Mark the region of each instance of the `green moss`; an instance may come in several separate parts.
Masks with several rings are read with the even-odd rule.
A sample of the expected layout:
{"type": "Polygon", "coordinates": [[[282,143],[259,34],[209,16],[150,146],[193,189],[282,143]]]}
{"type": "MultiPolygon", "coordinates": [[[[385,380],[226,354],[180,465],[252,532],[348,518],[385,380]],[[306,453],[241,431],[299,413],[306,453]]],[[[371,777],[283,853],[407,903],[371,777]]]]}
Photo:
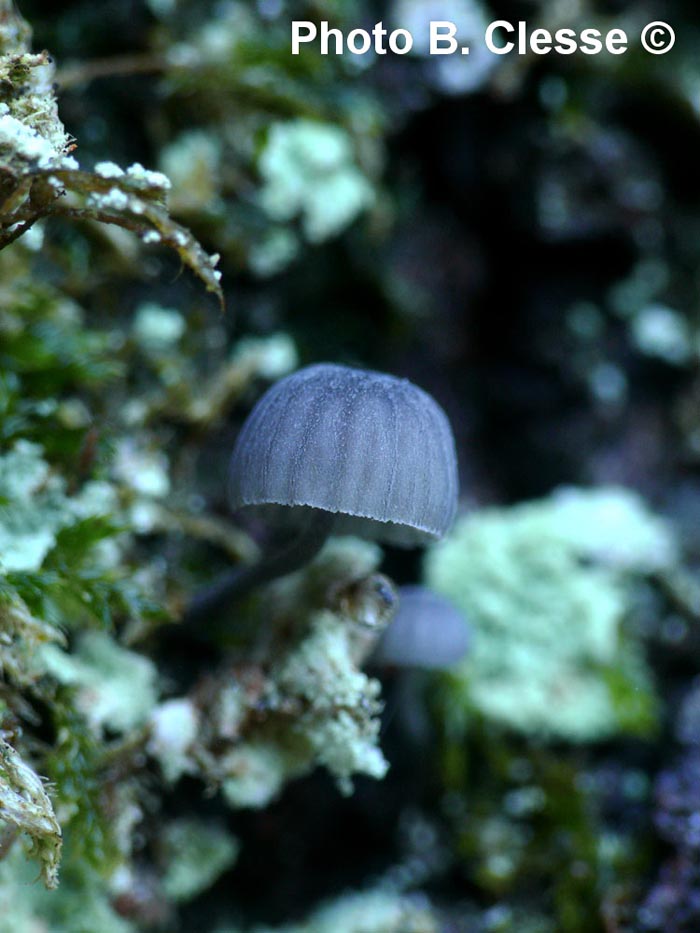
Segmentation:
{"type": "Polygon", "coordinates": [[[602,930],[602,925],[591,914],[591,905],[600,903],[607,892],[648,869],[651,841],[645,829],[617,819],[617,813],[628,812],[648,796],[649,786],[634,768],[626,769],[617,762],[598,765],[584,749],[541,743],[483,719],[474,722],[467,738],[446,738],[443,762],[444,783],[451,789],[450,805],[453,846],[470,877],[486,897],[498,900],[500,921],[496,929],[514,933],[530,928],[525,916],[534,890],[542,917],[533,927],[551,933],[576,933],[602,930]],[[610,799],[615,799],[615,816],[609,820],[610,799]]]}
{"type": "Polygon", "coordinates": [[[42,780],[5,739],[0,736],[0,811],[4,823],[10,826],[11,830],[23,833],[31,841],[30,854],[37,857],[40,862],[42,875],[47,888],[55,888],[58,883],[58,868],[62,844],[61,829],[55,815],[52,803],[42,780]]]}
{"type": "Polygon", "coordinates": [[[82,715],[74,709],[72,691],[62,687],[52,696],[51,709],[56,738],[54,745],[45,758],[43,766],[52,785],[52,795],[61,818],[62,827],[70,839],[69,852],[71,867],[79,873],[81,866],[107,879],[122,859],[117,845],[115,813],[108,815],[107,801],[109,788],[105,781],[107,750],[94,734],[82,715]]]}

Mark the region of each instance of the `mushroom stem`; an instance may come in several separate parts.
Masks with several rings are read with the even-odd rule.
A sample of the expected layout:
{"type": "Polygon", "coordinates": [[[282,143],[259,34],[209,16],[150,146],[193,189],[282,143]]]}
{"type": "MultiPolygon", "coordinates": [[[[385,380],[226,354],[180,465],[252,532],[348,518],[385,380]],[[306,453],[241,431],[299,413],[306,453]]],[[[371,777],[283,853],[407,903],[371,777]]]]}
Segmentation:
{"type": "Polygon", "coordinates": [[[246,595],[253,589],[272,580],[294,572],[312,560],[322,548],[331,533],[334,521],[334,514],[317,509],[309,509],[309,518],[298,533],[283,546],[266,554],[255,564],[237,568],[225,574],[217,581],[194,597],[183,615],[182,624],[196,623],[220,612],[228,605],[246,595]]]}

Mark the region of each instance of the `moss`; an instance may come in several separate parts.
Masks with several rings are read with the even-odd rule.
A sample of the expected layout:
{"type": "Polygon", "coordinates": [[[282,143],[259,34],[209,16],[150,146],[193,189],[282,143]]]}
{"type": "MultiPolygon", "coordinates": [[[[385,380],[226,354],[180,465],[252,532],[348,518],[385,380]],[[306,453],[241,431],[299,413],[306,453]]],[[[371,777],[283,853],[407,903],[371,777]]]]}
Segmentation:
{"type": "Polygon", "coordinates": [[[124,170],[112,162],[99,163],[94,172],[82,171],[78,162],[69,152],[74,147],[59,117],[55,89],[55,69],[48,52],[29,53],[31,31],[13,6],[4,0],[0,12],[3,35],[0,46],[9,50],[0,55],[0,166],[3,176],[0,185],[0,250],[28,232],[41,218],[52,215],[112,223],[139,234],[146,243],[164,243],[174,250],[223,304],[223,294],[220,284],[221,273],[215,269],[219,257],[208,255],[189,231],[172,220],[165,205],[170,182],[162,173],[147,170],[137,162],[124,170]],[[67,193],[72,197],[70,207],[62,202],[67,193]]]}
{"type": "Polygon", "coordinates": [[[51,713],[56,736],[53,746],[43,761],[43,767],[52,785],[52,795],[66,839],[66,848],[70,868],[79,873],[82,868],[91,875],[101,876],[104,882],[113,872],[122,860],[117,837],[118,821],[115,813],[108,804],[113,787],[105,780],[107,768],[107,748],[92,731],[82,715],[72,705],[73,694],[68,688],[55,690],[51,705],[51,713]]]}
{"type": "Polygon", "coordinates": [[[5,596],[0,596],[0,631],[3,643],[2,668],[4,676],[7,681],[20,687],[36,686],[37,681],[44,675],[46,669],[44,661],[43,652],[56,645],[65,643],[64,634],[53,625],[33,616],[24,602],[15,593],[9,593],[5,596]]]}
{"type": "Polygon", "coordinates": [[[484,720],[474,724],[467,738],[445,737],[444,780],[450,790],[450,825],[454,835],[453,844],[469,875],[484,896],[499,903],[493,914],[501,917],[496,929],[515,933],[532,922],[535,930],[568,933],[604,929],[591,912],[591,904],[600,904],[606,893],[649,869],[650,847],[646,827],[637,825],[628,817],[648,800],[649,788],[643,773],[612,760],[602,761],[586,749],[539,743],[484,720]],[[526,922],[535,890],[541,918],[526,922]]]}
{"type": "Polygon", "coordinates": [[[55,888],[58,883],[58,868],[62,844],[62,833],[51,802],[42,780],[5,739],[0,736],[0,810],[4,823],[29,837],[31,843],[30,852],[39,859],[43,878],[47,888],[55,888]]]}

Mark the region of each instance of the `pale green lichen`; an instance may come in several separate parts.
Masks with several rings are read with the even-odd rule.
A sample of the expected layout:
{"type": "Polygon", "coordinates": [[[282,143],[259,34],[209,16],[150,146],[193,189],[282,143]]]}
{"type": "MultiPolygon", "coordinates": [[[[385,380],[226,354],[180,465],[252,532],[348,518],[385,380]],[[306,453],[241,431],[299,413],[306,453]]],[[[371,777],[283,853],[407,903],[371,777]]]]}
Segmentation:
{"type": "Polygon", "coordinates": [[[340,930],[344,933],[437,933],[439,923],[424,900],[379,889],[345,895],[333,903],[323,906],[314,912],[309,922],[299,927],[299,933],[333,933],[340,930]]]}
{"type": "Polygon", "coordinates": [[[189,901],[210,887],[218,877],[235,863],[239,850],[238,842],[223,829],[193,820],[180,819],[171,823],[165,828],[162,841],[167,865],[162,881],[165,894],[176,903],[189,901]]]}
{"type": "Polygon", "coordinates": [[[382,550],[377,544],[352,537],[337,537],[330,540],[312,563],[308,565],[303,574],[296,574],[281,582],[274,590],[274,598],[282,604],[287,600],[292,603],[304,600],[304,594],[310,587],[318,597],[318,592],[336,589],[349,581],[365,579],[375,572],[382,559],[382,550]]]}
{"type": "Polygon", "coordinates": [[[337,778],[342,791],[348,793],[352,790],[351,775],[360,773],[379,779],[385,775],[388,765],[377,745],[379,730],[377,714],[381,708],[379,683],[354,667],[352,645],[347,622],[330,612],[321,612],[312,618],[307,636],[274,674],[276,697],[293,698],[301,700],[302,710],[292,729],[309,743],[315,761],[324,766],[337,778]]]}
{"type": "MultiPolygon", "coordinates": [[[[298,923],[275,928],[256,926],[246,933],[437,933],[441,927],[436,915],[425,898],[397,893],[389,889],[376,888],[365,891],[344,894],[335,900],[319,907],[306,919],[298,923]]],[[[219,927],[215,933],[244,933],[239,927],[219,927]]]]}
{"type": "Polygon", "coordinates": [[[272,668],[268,677],[257,686],[245,705],[238,707],[238,723],[226,722],[229,733],[236,736],[245,729],[246,739],[238,742],[219,759],[218,767],[224,779],[223,786],[226,799],[234,806],[263,807],[278,795],[287,781],[319,766],[325,767],[336,779],[343,794],[352,792],[352,775],[362,774],[379,779],[385,775],[388,765],[378,746],[380,701],[380,685],[357,668],[353,655],[353,624],[351,619],[327,610],[311,614],[298,642],[290,647],[272,668]],[[248,711],[255,708],[266,710],[266,715],[258,721],[257,729],[245,724],[248,711]]]}
{"type": "Polygon", "coordinates": [[[289,69],[288,36],[278,9],[255,10],[243,3],[223,0],[211,19],[179,33],[183,39],[167,48],[167,88],[172,99],[185,108],[197,108],[196,129],[176,133],[161,155],[161,165],[174,180],[172,207],[220,232],[221,253],[239,263],[243,260],[257,277],[271,277],[286,268],[303,252],[305,242],[315,244],[337,236],[377,201],[374,181],[381,171],[383,160],[380,127],[385,116],[371,93],[354,93],[349,103],[329,112],[305,64],[289,69]],[[250,198],[249,179],[257,173],[260,183],[250,198]]]}
{"type": "Polygon", "coordinates": [[[255,274],[262,278],[270,277],[282,271],[294,261],[300,252],[300,243],[294,232],[286,227],[272,227],[260,241],[251,244],[248,254],[248,262],[251,269],[255,274]]]}
{"type": "Polygon", "coordinates": [[[170,489],[169,465],[166,455],[160,450],[147,447],[130,438],[126,438],[118,444],[114,460],[113,471],[116,478],[139,495],[148,498],[164,498],[170,489]]]}
{"type": "Polygon", "coordinates": [[[136,933],[136,927],[116,913],[110,902],[110,895],[102,879],[87,867],[83,867],[79,877],[72,875],[62,879],[58,889],[49,891],[36,884],[36,873],[34,867],[24,859],[21,851],[17,849],[10,852],[0,863],[0,933],[93,933],[136,933]]]}
{"type": "Polygon", "coordinates": [[[42,458],[40,446],[19,440],[10,452],[0,458],[0,564],[8,570],[36,570],[55,542],[56,531],[73,518],[68,508],[60,478],[50,478],[49,467],[42,458]]]}
{"type": "Polygon", "coordinates": [[[308,761],[303,754],[295,754],[293,750],[288,750],[278,741],[253,740],[232,749],[226,754],[221,763],[222,770],[225,775],[222,785],[222,792],[227,803],[234,808],[260,809],[277,799],[288,781],[301,775],[308,769],[308,761]]]}
{"type": "Polygon", "coordinates": [[[51,471],[43,456],[42,447],[27,441],[17,441],[9,452],[0,457],[0,567],[6,571],[37,570],[55,543],[58,531],[82,518],[102,512],[111,504],[103,484],[88,484],[79,496],[67,497],[65,481],[51,471]]]}
{"type": "Polygon", "coordinates": [[[153,709],[149,721],[149,735],[147,750],[152,757],[157,760],[165,778],[169,783],[174,783],[186,773],[194,773],[197,767],[191,757],[191,752],[198,734],[199,724],[199,714],[193,703],[187,698],[167,700],[153,709]]]}
{"type": "Polygon", "coordinates": [[[498,64],[498,57],[492,53],[481,40],[492,17],[488,9],[476,0],[394,0],[390,7],[390,20],[394,27],[407,29],[415,39],[411,54],[431,59],[426,76],[437,89],[448,94],[461,94],[474,91],[483,86],[498,64]],[[431,21],[440,20],[458,24],[456,38],[460,45],[470,47],[469,57],[458,55],[432,56],[431,45],[431,21]]]}
{"type": "Polygon", "coordinates": [[[259,161],[259,168],[264,184],[260,194],[261,204],[270,217],[277,221],[289,221],[301,215],[304,234],[310,242],[320,242],[338,234],[374,202],[373,186],[355,163],[351,138],[340,127],[299,119],[273,125],[259,161]]]}
{"type": "Polygon", "coordinates": [[[291,372],[299,365],[299,358],[296,346],[292,338],[286,333],[276,333],[264,338],[244,338],[238,341],[231,361],[238,367],[249,371],[266,379],[273,380],[279,379],[291,372]]]}
{"type": "Polygon", "coordinates": [[[331,543],[311,566],[270,586],[258,607],[260,638],[271,640],[266,666],[251,661],[224,668],[195,689],[190,697],[169,701],[156,709],[151,717],[148,749],[172,781],[187,771],[222,787],[225,799],[234,807],[263,807],[278,796],[288,781],[322,765],[335,778],[342,793],[351,793],[354,774],[382,778],[389,767],[378,745],[381,704],[379,683],[361,671],[358,647],[369,631],[376,638],[392,613],[395,602],[387,601],[385,577],[380,588],[372,584],[376,576],[372,572],[381,556],[378,548],[360,541],[342,539],[331,543]],[[296,620],[290,632],[289,619],[296,620]]]}
{"type": "Polygon", "coordinates": [[[630,326],[631,337],[638,350],[643,354],[661,359],[670,364],[680,366],[688,364],[699,348],[694,345],[694,336],[691,326],[685,317],[677,311],[659,304],[644,306],[633,316],[630,326]]]}
{"type": "MultiPolygon", "coordinates": [[[[678,560],[678,548],[668,523],[650,512],[638,495],[632,491],[616,487],[589,489],[563,487],[552,495],[548,501],[548,508],[540,511],[542,526],[550,537],[560,540],[564,546],[574,551],[582,558],[621,571],[627,570],[638,573],[649,573],[670,568],[678,560]]],[[[536,523],[536,511],[530,515],[531,522],[536,523]]]]}
{"type": "Polygon", "coordinates": [[[669,567],[675,558],[675,548],[667,526],[648,512],[639,498],[625,490],[566,490],[543,501],[507,509],[489,509],[461,520],[447,540],[433,549],[426,562],[427,583],[462,607],[475,633],[472,652],[450,679],[446,715],[452,724],[463,729],[469,709],[521,732],[584,741],[598,739],[623,731],[647,732],[654,722],[654,693],[638,636],[623,627],[630,610],[635,576],[669,567]]]}
{"type": "Polygon", "coordinates": [[[247,41],[255,36],[255,19],[250,9],[243,3],[232,0],[225,0],[220,6],[216,18],[205,22],[191,37],[189,42],[172,46],[169,51],[169,57],[172,62],[180,66],[194,66],[199,63],[216,64],[220,66],[236,67],[239,48],[245,47],[247,41]]]}
{"type": "Polygon", "coordinates": [[[137,309],[134,320],[133,329],[134,337],[140,345],[148,351],[163,352],[171,349],[178,342],[185,332],[186,324],[184,317],[175,309],[165,308],[149,302],[143,304],[137,309]]]}
{"type": "Polygon", "coordinates": [[[43,653],[45,668],[58,682],[76,688],[75,704],[96,731],[106,727],[117,732],[128,732],[144,724],[155,706],[157,699],[157,678],[155,666],[148,658],[123,648],[108,633],[91,631],[82,634],[70,655],[54,645],[47,646],[43,653]]]}
{"type": "Polygon", "coordinates": [[[220,171],[222,148],[220,139],[211,134],[196,129],[182,134],[161,151],[160,164],[163,171],[170,179],[173,187],[170,202],[172,210],[177,213],[190,214],[213,208],[219,195],[220,171]]]}
{"type": "Polygon", "coordinates": [[[158,373],[165,391],[149,403],[137,403],[126,413],[130,423],[137,423],[162,411],[175,419],[202,426],[210,424],[222,418],[231,406],[249,387],[255,379],[278,379],[298,366],[298,355],[294,342],[287,334],[277,333],[263,338],[244,338],[237,343],[227,359],[223,361],[214,376],[203,380],[192,368],[191,361],[171,349],[169,353],[160,355],[158,373]],[[196,393],[192,388],[196,383],[196,393]]]}
{"type": "MultiPolygon", "coordinates": [[[[154,666],[144,657],[124,651],[110,634],[116,621],[139,621],[152,611],[125,559],[129,531],[115,523],[120,496],[99,465],[100,451],[92,445],[94,393],[118,373],[109,332],[86,327],[79,308],[55,290],[21,274],[5,275],[7,268],[21,268],[21,250],[4,252],[0,322],[3,362],[0,389],[3,443],[0,458],[0,631],[3,727],[6,732],[0,778],[4,826],[19,838],[12,850],[40,861],[46,885],[56,885],[62,826],[69,843],[64,876],[77,861],[84,872],[98,864],[106,876],[119,852],[128,850],[123,838],[132,832],[136,808],[131,780],[119,781],[118,787],[105,780],[104,763],[113,731],[132,731],[145,714],[134,715],[135,706],[153,703],[154,666]]],[[[34,879],[37,873],[36,861],[28,866],[34,879]]],[[[19,920],[13,929],[32,929],[19,920]]]]}

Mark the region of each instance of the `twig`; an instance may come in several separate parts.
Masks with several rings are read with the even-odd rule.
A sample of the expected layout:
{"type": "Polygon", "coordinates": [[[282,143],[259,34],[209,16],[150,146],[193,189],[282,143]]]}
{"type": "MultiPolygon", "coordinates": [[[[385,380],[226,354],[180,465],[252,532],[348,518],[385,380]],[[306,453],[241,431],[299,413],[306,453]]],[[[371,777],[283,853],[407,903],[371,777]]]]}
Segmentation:
{"type": "Polygon", "coordinates": [[[81,85],[87,84],[97,79],[140,74],[148,74],[165,70],[167,63],[164,58],[148,53],[143,54],[132,54],[92,60],[65,66],[57,72],[57,81],[62,90],[81,85]]]}

